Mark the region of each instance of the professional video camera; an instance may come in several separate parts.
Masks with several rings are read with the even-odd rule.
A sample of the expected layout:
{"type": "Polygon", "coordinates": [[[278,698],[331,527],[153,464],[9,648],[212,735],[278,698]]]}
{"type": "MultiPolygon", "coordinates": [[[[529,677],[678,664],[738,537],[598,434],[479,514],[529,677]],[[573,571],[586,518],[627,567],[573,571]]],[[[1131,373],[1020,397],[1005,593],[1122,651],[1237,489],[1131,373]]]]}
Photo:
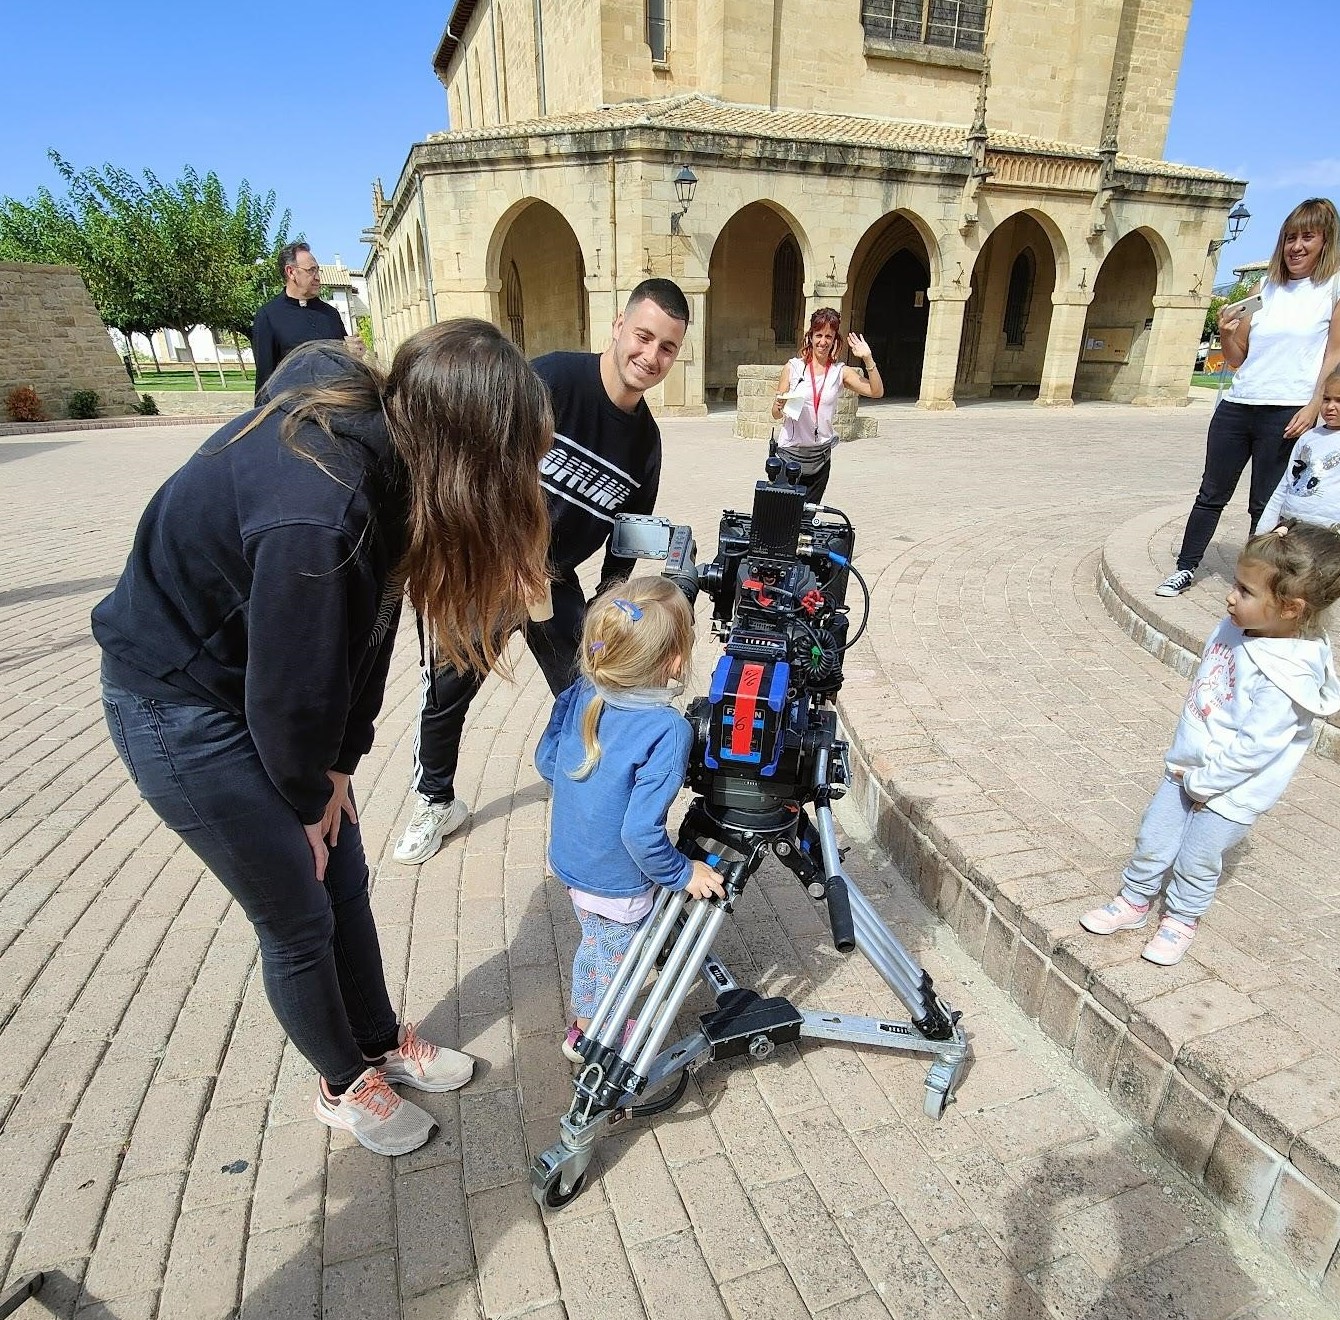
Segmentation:
{"type": "Polygon", "coordinates": [[[856,534],[848,517],[836,508],[806,504],[797,466],[771,457],[749,515],[727,510],[721,517],[716,558],[699,566],[691,527],[656,518],[622,516],[617,521],[611,549],[620,556],[664,560],[663,575],[677,583],[692,602],[702,590],[713,600],[713,633],[725,642],[706,695],[691,701],[686,714],[695,732],[687,778],[695,794],[678,833],[679,850],[716,868],[723,878],[726,899],[691,902],[683,892],[660,891],[577,1047],[583,1058],[558,1144],[536,1157],[531,1170],[533,1195],[540,1204],[560,1208],[580,1192],[596,1142],[606,1127],[628,1115],[660,1113],[682,1097],[690,1066],[704,1058],[769,1057],[779,1043],[806,1037],[932,1054],[923,1108],[937,1119],[954,1093],[967,1060],[967,1040],[954,1013],[842,868],[830,803],[844,794],[849,780],[847,744],[838,738],[834,700],[843,683],[843,656],[863,632],[871,608],[868,588],[852,563],[856,534]],[[719,929],[768,851],[796,876],[814,899],[825,899],[835,947],[843,953],[859,948],[913,1016],[908,1022],[799,1009],[782,996],[765,998],[739,985],[711,951],[719,929]],[[690,1035],[663,1050],[679,1010],[700,977],[717,1003],[690,1035]],[[850,637],[846,593],[852,578],[860,585],[865,607],[860,625],[850,637]]]}

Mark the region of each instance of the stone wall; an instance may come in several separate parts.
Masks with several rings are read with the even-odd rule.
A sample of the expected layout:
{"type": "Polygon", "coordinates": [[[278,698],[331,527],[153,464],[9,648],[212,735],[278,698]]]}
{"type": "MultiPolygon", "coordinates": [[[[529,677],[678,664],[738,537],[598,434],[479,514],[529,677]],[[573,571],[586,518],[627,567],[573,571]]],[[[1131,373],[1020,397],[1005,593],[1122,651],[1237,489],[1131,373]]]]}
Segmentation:
{"type": "MultiPolygon", "coordinates": [[[[646,40],[644,0],[546,0],[542,8],[543,44],[537,62],[535,7],[529,0],[495,0],[477,7],[448,77],[451,125],[459,130],[540,115],[539,64],[543,65],[545,112],[554,115],[693,90],[731,102],[966,124],[971,120],[983,55],[867,37],[855,3],[823,13],[822,21],[799,21],[787,6],[759,6],[755,0],[708,0],[670,6],[672,25],[666,63],[654,66],[646,40]]],[[[992,0],[986,43],[992,51],[990,118],[994,125],[1039,137],[1097,148],[1110,99],[1120,86],[1122,150],[1156,158],[1163,150],[1191,0],[1088,0],[1084,5],[1057,5],[1051,0],[992,0]]]]}
{"type": "Polygon", "coordinates": [[[68,396],[76,390],[94,389],[100,395],[103,415],[127,415],[139,400],[76,267],[0,262],[0,401],[15,387],[29,385],[37,392],[49,419],[68,417],[68,396]]]}
{"type": "Polygon", "coordinates": [[[253,406],[254,397],[252,391],[188,391],[166,390],[155,392],[152,387],[152,375],[146,375],[141,380],[146,392],[154,398],[161,415],[168,417],[184,417],[208,419],[230,418],[248,410],[253,406]]]}

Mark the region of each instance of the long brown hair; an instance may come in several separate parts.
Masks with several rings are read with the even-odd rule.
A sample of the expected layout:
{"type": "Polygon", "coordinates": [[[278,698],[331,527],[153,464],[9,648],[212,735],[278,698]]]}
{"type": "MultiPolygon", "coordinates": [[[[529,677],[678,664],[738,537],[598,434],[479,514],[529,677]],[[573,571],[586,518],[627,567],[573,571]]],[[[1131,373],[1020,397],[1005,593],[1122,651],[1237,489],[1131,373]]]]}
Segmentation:
{"type": "Polygon", "coordinates": [[[1282,224],[1267,271],[1268,280],[1277,286],[1287,285],[1291,277],[1283,259],[1288,235],[1310,230],[1319,233],[1323,240],[1316,264],[1310,277],[1313,285],[1321,285],[1331,278],[1340,267],[1340,218],[1333,203],[1327,198],[1310,198],[1296,206],[1282,224]]]}
{"type": "Polygon", "coordinates": [[[391,444],[405,471],[406,546],[397,571],[411,603],[425,621],[437,656],[459,670],[487,671],[500,661],[509,634],[526,619],[528,604],[544,595],[548,584],[549,518],[539,482],[539,462],[554,440],[548,391],[516,347],[489,322],[465,317],[428,326],[403,342],[386,374],[333,340],[300,345],[284,362],[317,353],[341,359],[342,370],[276,393],[228,443],[233,443],[281,409],[280,441],[339,483],[339,419],[358,414],[384,414],[391,444]],[[302,428],[317,425],[334,443],[329,461],[303,441],[302,428]]]}
{"type": "Polygon", "coordinates": [[[386,380],[385,409],[392,443],[408,474],[406,549],[400,565],[409,601],[424,619],[438,655],[458,669],[488,670],[498,662],[511,631],[526,619],[528,603],[540,599],[548,584],[549,519],[539,480],[539,462],[554,440],[549,392],[518,350],[492,323],[463,317],[424,328],[400,345],[386,380]]]}

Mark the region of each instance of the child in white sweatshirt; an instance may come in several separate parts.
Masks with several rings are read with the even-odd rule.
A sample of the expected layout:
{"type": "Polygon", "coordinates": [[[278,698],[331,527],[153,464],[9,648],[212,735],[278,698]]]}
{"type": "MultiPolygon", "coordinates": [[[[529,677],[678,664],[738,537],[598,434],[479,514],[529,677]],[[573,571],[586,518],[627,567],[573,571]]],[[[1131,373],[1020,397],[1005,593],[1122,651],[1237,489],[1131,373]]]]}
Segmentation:
{"type": "Polygon", "coordinates": [[[1301,436],[1296,443],[1280,482],[1257,522],[1256,533],[1272,531],[1282,520],[1291,518],[1330,527],[1340,526],[1340,369],[1336,369],[1324,382],[1319,424],[1301,436]]]}
{"type": "Polygon", "coordinates": [[[1219,883],[1224,852],[1244,838],[1257,816],[1277,802],[1308,748],[1315,718],[1340,711],[1340,685],[1320,616],[1340,595],[1340,534],[1328,528],[1290,521],[1247,542],[1238,561],[1234,584],[1227,597],[1228,616],[1211,632],[1166,760],[1165,777],[1146,812],[1117,897],[1080,917],[1084,929],[1102,935],[1146,926],[1151,902],[1171,869],[1162,923],[1143,951],[1143,958],[1166,967],[1178,963],[1195,937],[1198,920],[1208,908],[1219,883]]]}

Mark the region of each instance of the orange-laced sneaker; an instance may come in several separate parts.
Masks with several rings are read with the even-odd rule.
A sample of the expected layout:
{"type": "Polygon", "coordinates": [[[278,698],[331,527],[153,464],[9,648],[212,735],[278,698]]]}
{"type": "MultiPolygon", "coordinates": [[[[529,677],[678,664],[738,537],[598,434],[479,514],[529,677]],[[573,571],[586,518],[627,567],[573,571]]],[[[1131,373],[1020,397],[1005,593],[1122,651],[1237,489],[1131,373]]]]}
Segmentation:
{"type": "Polygon", "coordinates": [[[387,1054],[379,1067],[386,1081],[433,1093],[448,1092],[464,1086],[472,1078],[474,1058],[463,1053],[433,1044],[417,1034],[414,1024],[407,1023],[402,1026],[399,1046],[387,1054]]]}
{"type": "Polygon", "coordinates": [[[429,1113],[394,1093],[377,1067],[369,1067],[341,1096],[329,1096],[322,1081],[318,1081],[318,1091],[314,1106],[315,1116],[328,1126],[350,1132],[360,1144],[376,1153],[391,1156],[405,1154],[423,1145],[437,1128],[437,1123],[429,1113]]]}

